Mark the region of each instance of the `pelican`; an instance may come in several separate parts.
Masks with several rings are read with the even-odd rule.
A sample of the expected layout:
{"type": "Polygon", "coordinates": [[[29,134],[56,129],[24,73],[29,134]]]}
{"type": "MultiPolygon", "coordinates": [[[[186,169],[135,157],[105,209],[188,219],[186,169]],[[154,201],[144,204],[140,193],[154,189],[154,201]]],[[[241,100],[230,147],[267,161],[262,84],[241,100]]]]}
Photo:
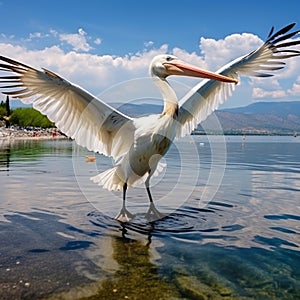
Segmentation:
{"type": "Polygon", "coordinates": [[[153,200],[150,190],[150,179],[156,171],[161,169],[160,159],[165,155],[174,139],[189,134],[230,96],[238,81],[240,75],[248,76],[265,77],[273,76],[272,72],[283,68],[285,64],[283,60],[300,55],[300,51],[290,48],[300,43],[300,39],[291,39],[300,32],[290,30],[296,25],[293,23],[274,33],[274,26],[265,42],[258,48],[250,53],[236,59],[227,64],[214,73],[197,67],[182,61],[173,55],[163,54],[154,57],[150,66],[150,73],[164,100],[164,105],[162,113],[135,118],[126,115],[102,101],[87,91],[45,68],[39,70],[7,57],[0,56],[0,69],[4,75],[0,77],[1,91],[5,94],[19,99],[25,103],[32,103],[34,108],[46,115],[64,134],[73,139],[78,144],[92,151],[112,157],[115,161],[115,166],[91,178],[96,183],[109,190],[118,190],[123,191],[123,206],[116,219],[120,221],[129,221],[132,217],[125,205],[127,188],[144,182],[151,206],[153,210],[153,200]],[[204,79],[190,90],[180,101],[166,78],[172,75],[200,77],[204,79]]]}

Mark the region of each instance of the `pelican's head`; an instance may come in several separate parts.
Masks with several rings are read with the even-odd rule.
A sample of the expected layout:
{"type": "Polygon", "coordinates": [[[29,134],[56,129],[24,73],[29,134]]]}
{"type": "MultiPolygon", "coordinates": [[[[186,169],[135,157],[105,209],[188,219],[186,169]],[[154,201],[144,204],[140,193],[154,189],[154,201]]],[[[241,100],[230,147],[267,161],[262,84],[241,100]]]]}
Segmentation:
{"type": "Polygon", "coordinates": [[[184,62],[177,58],[176,56],[167,54],[164,54],[155,56],[150,65],[150,71],[151,75],[161,78],[166,78],[167,76],[174,75],[188,76],[205,78],[219,81],[226,82],[238,83],[237,79],[232,78],[219,74],[208,71],[192,65],[184,62]]]}

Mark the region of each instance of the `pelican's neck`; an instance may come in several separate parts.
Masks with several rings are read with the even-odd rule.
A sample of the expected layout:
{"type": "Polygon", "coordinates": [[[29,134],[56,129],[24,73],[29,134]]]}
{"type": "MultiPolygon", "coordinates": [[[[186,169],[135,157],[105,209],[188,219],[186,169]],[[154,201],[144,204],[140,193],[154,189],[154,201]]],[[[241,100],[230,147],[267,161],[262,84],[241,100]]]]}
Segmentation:
{"type": "Polygon", "coordinates": [[[162,115],[166,115],[167,114],[173,116],[177,115],[178,109],[178,100],[176,95],[174,91],[166,79],[157,76],[153,76],[153,79],[155,83],[159,89],[162,95],[164,102],[164,109],[162,113],[162,115]]]}

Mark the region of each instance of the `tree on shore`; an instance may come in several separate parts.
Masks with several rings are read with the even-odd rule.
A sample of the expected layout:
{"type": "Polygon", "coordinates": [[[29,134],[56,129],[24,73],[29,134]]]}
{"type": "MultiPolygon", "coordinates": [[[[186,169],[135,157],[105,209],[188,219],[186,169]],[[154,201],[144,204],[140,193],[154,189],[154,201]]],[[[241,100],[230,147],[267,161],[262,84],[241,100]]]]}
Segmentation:
{"type": "Polygon", "coordinates": [[[0,120],[4,120],[5,122],[5,127],[8,128],[10,127],[10,118],[12,110],[10,108],[10,103],[9,96],[7,96],[5,102],[2,100],[0,103],[0,120]]]}
{"type": "Polygon", "coordinates": [[[8,97],[7,95],[5,104],[6,110],[6,115],[5,120],[6,128],[9,128],[10,126],[10,118],[11,112],[10,108],[9,95],[8,97]]]}

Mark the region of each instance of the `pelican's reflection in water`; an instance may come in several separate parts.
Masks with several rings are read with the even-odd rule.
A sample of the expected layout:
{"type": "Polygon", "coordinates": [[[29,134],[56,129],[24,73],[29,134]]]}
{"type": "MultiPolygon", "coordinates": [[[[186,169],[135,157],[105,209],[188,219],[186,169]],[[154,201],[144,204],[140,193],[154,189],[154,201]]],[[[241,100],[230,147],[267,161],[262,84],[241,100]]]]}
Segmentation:
{"type": "Polygon", "coordinates": [[[118,269],[112,276],[101,282],[101,286],[96,295],[87,299],[159,299],[162,297],[165,299],[170,299],[179,296],[171,285],[165,282],[159,274],[157,267],[152,261],[152,256],[150,246],[150,236],[146,243],[140,240],[136,240],[126,237],[125,233],[126,229],[124,225],[123,237],[113,237],[111,241],[113,250],[112,257],[118,265],[118,269]]]}
{"type": "Polygon", "coordinates": [[[155,230],[155,222],[148,222],[142,217],[138,216],[136,222],[123,223],[96,212],[89,214],[92,223],[99,227],[102,234],[94,240],[94,245],[84,250],[86,258],[94,263],[101,271],[95,273],[83,263],[77,267],[77,272],[95,282],[84,286],[78,287],[66,293],[53,295],[50,299],[83,299],[87,300],[106,299],[180,299],[180,295],[175,286],[164,277],[159,267],[158,261],[160,257],[156,249],[163,246],[162,242],[155,239],[152,242],[152,231],[155,230]]]}
{"type": "Polygon", "coordinates": [[[117,265],[117,270],[105,280],[101,282],[101,286],[97,292],[98,294],[88,299],[170,299],[179,298],[180,295],[177,293],[175,287],[169,282],[165,281],[159,273],[156,260],[160,257],[155,249],[161,245],[156,240],[152,242],[152,232],[155,226],[155,222],[148,222],[147,219],[152,217],[153,210],[154,208],[155,218],[158,212],[153,203],[145,215],[145,224],[140,218],[138,222],[120,223],[119,231],[119,235],[111,237],[111,257],[117,265]],[[135,234],[137,231],[139,235],[135,234]]]}
{"type": "Polygon", "coordinates": [[[0,171],[6,171],[8,176],[9,174],[10,158],[11,152],[10,145],[10,141],[8,140],[1,140],[0,138],[0,171]]]}

